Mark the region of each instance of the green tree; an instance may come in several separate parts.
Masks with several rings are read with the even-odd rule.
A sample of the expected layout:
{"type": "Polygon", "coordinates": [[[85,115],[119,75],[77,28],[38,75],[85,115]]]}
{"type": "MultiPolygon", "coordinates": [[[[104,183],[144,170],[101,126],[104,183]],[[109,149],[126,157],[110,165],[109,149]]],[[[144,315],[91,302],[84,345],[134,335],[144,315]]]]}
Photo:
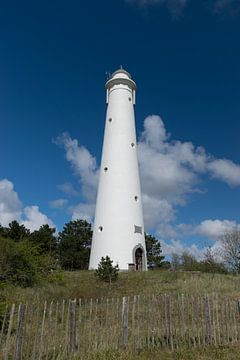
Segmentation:
{"type": "Polygon", "coordinates": [[[31,233],[30,237],[30,241],[31,241],[39,247],[41,255],[42,254],[48,254],[52,256],[56,255],[58,242],[55,236],[55,228],[50,228],[49,225],[45,224],[46,225],[43,225],[37,230],[31,233]]]}
{"type": "Polygon", "coordinates": [[[113,265],[113,260],[111,260],[109,256],[104,257],[106,258],[102,257],[97,269],[95,271],[95,276],[101,281],[107,282],[110,284],[114,281],[116,281],[118,277],[119,269],[118,265],[114,266],[113,265]]]}
{"type": "Polygon", "coordinates": [[[74,220],[76,221],[71,221],[66,224],[65,225],[62,232],[59,235],[59,254],[61,266],[65,269],[71,270],[80,269],[88,269],[89,260],[91,244],[92,235],[91,224],[84,220],[74,220]]]}
{"type": "Polygon", "coordinates": [[[162,251],[160,242],[154,236],[147,234],[145,234],[146,249],[147,255],[147,261],[149,265],[150,266],[157,267],[161,267],[164,263],[164,261],[163,261],[165,257],[162,255],[162,251]]]}
{"type": "Polygon", "coordinates": [[[16,242],[18,242],[28,238],[30,235],[30,230],[25,227],[24,225],[21,225],[15,220],[10,223],[8,228],[6,228],[6,235],[7,237],[12,239],[16,242]]]}
{"type": "Polygon", "coordinates": [[[39,263],[38,262],[38,249],[31,244],[28,240],[23,240],[20,242],[15,243],[12,239],[0,237],[0,268],[1,280],[5,282],[9,282],[23,287],[32,286],[36,282],[39,263]]]}

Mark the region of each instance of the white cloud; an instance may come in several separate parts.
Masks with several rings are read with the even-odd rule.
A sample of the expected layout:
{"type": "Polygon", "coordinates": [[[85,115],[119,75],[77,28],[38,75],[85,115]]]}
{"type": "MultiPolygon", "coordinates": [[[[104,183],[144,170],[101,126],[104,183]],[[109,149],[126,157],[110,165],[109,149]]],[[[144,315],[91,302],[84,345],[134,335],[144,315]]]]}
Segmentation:
{"type": "Polygon", "coordinates": [[[81,203],[77,205],[70,208],[69,210],[71,211],[72,215],[72,220],[81,219],[85,220],[91,223],[93,221],[95,206],[95,204],[87,204],[81,203]]]}
{"type": "MultiPolygon", "coordinates": [[[[155,232],[157,236],[163,239],[178,239],[187,234],[200,235],[215,239],[222,230],[234,225],[235,221],[225,220],[204,220],[200,225],[184,224],[175,225],[177,218],[177,210],[179,206],[185,206],[189,200],[191,193],[206,194],[199,187],[203,175],[223,181],[229,185],[240,185],[240,166],[227,159],[216,159],[205,151],[204,147],[196,147],[190,142],[184,142],[173,140],[167,131],[161,118],[155,114],[144,119],[144,128],[138,144],[138,150],[145,226],[147,231],[155,232]]],[[[85,147],[79,144],[77,140],[72,139],[69,135],[65,134],[58,139],[57,143],[64,147],[66,154],[66,158],[79,178],[85,199],[85,203],[81,203],[76,206],[70,208],[73,219],[78,218],[92,219],[95,205],[95,197],[99,171],[97,165],[96,160],[85,147]]],[[[166,243],[165,249],[169,252],[170,246],[174,246],[178,249],[185,246],[179,241],[173,240],[170,245],[166,243]]],[[[191,251],[197,253],[197,246],[193,245],[191,251]]]]}
{"type": "Polygon", "coordinates": [[[71,183],[67,182],[63,184],[57,186],[59,190],[60,190],[64,193],[71,196],[79,196],[80,194],[73,186],[71,183]]]}
{"type": "Polygon", "coordinates": [[[51,207],[55,209],[60,209],[67,205],[68,201],[69,200],[65,199],[60,198],[62,199],[57,199],[49,202],[50,207],[51,207]]]}
{"type": "Polygon", "coordinates": [[[174,211],[171,204],[166,200],[152,197],[144,193],[142,197],[143,201],[143,207],[144,219],[145,227],[148,229],[152,229],[156,228],[157,225],[161,223],[167,223],[173,220],[174,220],[174,211]]]}
{"type": "Polygon", "coordinates": [[[22,207],[22,206],[17,193],[14,190],[14,188],[13,183],[6,179],[2,179],[4,180],[0,180],[0,224],[3,226],[8,226],[9,223],[14,220],[19,220],[21,215],[22,207]]]}
{"type": "Polygon", "coordinates": [[[64,147],[65,151],[65,155],[68,162],[69,161],[75,173],[80,179],[81,187],[82,192],[86,199],[91,200],[91,201],[95,200],[97,183],[98,183],[98,170],[96,160],[84,146],[79,145],[77,140],[70,137],[68,133],[64,133],[54,141],[59,145],[64,147]]]}
{"type": "Polygon", "coordinates": [[[23,218],[24,220],[20,222],[25,225],[25,227],[31,230],[31,231],[38,230],[40,226],[44,224],[48,224],[51,228],[54,228],[55,226],[53,222],[44,214],[39,211],[39,207],[37,206],[28,206],[24,208],[23,213],[23,218]]]}
{"type": "Polygon", "coordinates": [[[193,231],[196,234],[205,236],[211,239],[217,239],[226,232],[231,230],[237,227],[237,225],[236,221],[222,220],[216,219],[214,220],[209,219],[202,221],[198,226],[197,225],[193,231]]]}
{"type": "Polygon", "coordinates": [[[30,231],[38,229],[41,225],[46,224],[50,224],[48,225],[52,227],[56,227],[55,226],[52,221],[44,214],[40,212],[38,206],[28,206],[24,208],[23,207],[18,195],[14,190],[14,186],[12,182],[6,179],[2,179],[4,180],[0,180],[0,224],[3,226],[8,226],[11,221],[16,220],[20,223],[25,225],[30,231]]]}
{"type": "Polygon", "coordinates": [[[223,181],[224,182],[231,186],[239,186],[240,184],[240,165],[236,164],[229,160],[225,159],[216,159],[214,160],[209,162],[208,167],[209,170],[213,177],[223,181]]]}
{"type": "Polygon", "coordinates": [[[182,241],[172,239],[168,242],[161,240],[161,245],[163,253],[166,256],[170,256],[173,254],[182,255],[182,253],[186,251],[190,254],[194,256],[195,258],[200,259],[202,258],[205,251],[205,247],[204,249],[200,249],[195,245],[197,244],[192,244],[191,246],[187,246],[181,242],[182,241]]]}

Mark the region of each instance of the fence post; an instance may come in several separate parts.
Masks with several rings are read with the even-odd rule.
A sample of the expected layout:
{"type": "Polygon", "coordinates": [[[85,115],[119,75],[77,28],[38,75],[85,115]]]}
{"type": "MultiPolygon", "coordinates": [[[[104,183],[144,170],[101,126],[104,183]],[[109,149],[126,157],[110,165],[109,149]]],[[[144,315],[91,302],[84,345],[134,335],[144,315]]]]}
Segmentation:
{"type": "Polygon", "coordinates": [[[50,303],[49,314],[47,329],[47,333],[46,346],[46,360],[48,360],[49,343],[49,341],[51,337],[51,331],[52,319],[52,315],[53,301],[50,303]]]}
{"type": "Polygon", "coordinates": [[[18,360],[21,359],[22,338],[22,331],[24,319],[25,311],[24,305],[20,304],[18,308],[18,314],[17,325],[15,343],[14,356],[14,360],[18,360]]]}
{"type": "Polygon", "coordinates": [[[75,350],[75,346],[76,332],[76,299],[72,301],[71,300],[70,307],[70,351],[72,354],[75,350]]]}
{"type": "Polygon", "coordinates": [[[135,312],[136,300],[136,296],[134,296],[132,306],[132,351],[136,350],[135,349],[135,312]]]}
{"type": "Polygon", "coordinates": [[[0,340],[0,356],[1,354],[1,345],[4,332],[6,322],[8,313],[8,305],[6,305],[5,310],[4,316],[1,329],[0,340]]]}
{"type": "Polygon", "coordinates": [[[47,302],[45,301],[44,305],[43,316],[42,321],[41,334],[40,345],[40,349],[39,360],[43,359],[42,358],[43,346],[44,338],[44,334],[45,320],[46,316],[47,302]]]}
{"type": "Polygon", "coordinates": [[[56,306],[55,319],[54,328],[53,345],[53,355],[52,360],[55,360],[56,352],[56,343],[57,339],[58,325],[58,320],[59,304],[57,300],[56,306]]]}
{"type": "Polygon", "coordinates": [[[10,318],[9,323],[7,336],[6,345],[5,356],[5,360],[8,360],[10,348],[10,344],[11,334],[13,322],[15,308],[15,304],[13,304],[11,308],[10,318]]]}
{"type": "Polygon", "coordinates": [[[122,348],[126,348],[128,343],[128,302],[126,297],[123,297],[122,304],[122,348]]]}

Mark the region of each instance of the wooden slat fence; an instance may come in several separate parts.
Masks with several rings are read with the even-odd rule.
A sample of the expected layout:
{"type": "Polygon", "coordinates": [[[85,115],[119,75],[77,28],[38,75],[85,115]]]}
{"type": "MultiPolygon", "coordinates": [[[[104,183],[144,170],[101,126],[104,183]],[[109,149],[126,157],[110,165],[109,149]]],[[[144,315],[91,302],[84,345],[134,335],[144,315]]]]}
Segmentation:
{"type": "Polygon", "coordinates": [[[240,302],[224,298],[220,298],[215,294],[200,296],[189,296],[185,294],[174,296],[165,294],[157,296],[142,296],[126,297],[119,299],[94,299],[87,300],[79,299],[57,302],[31,304],[7,305],[0,329],[0,358],[6,360],[40,360],[44,359],[48,360],[67,359],[74,355],[81,355],[87,352],[108,349],[137,351],[158,348],[167,348],[172,350],[184,347],[198,347],[202,346],[223,344],[240,341],[240,302]]]}

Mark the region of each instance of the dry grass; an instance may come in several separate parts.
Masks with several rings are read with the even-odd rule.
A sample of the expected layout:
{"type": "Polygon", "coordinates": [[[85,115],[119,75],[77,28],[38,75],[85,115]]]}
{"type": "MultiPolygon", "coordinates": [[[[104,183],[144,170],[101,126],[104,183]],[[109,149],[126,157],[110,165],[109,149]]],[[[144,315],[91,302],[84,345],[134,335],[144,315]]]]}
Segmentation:
{"type": "MultiPolygon", "coordinates": [[[[193,360],[240,360],[240,344],[236,344],[234,345],[225,346],[202,348],[204,349],[195,349],[193,350],[185,349],[172,352],[170,351],[152,351],[142,352],[139,354],[133,354],[121,352],[115,352],[111,351],[96,353],[89,353],[84,355],[84,360],[193,360]]],[[[77,358],[77,357],[73,360],[82,360],[83,358],[77,358]]]]}
{"type": "Polygon", "coordinates": [[[154,270],[142,273],[134,272],[131,273],[125,272],[120,273],[118,281],[112,284],[111,289],[107,283],[99,282],[95,277],[93,272],[87,271],[67,272],[63,273],[63,279],[52,283],[43,283],[32,288],[28,288],[24,289],[15,287],[9,287],[4,290],[4,294],[8,302],[24,303],[34,301],[37,299],[44,300],[56,300],[80,298],[94,299],[105,297],[119,297],[137,295],[155,295],[167,293],[174,294],[180,293],[195,294],[202,294],[215,292],[220,296],[227,296],[233,299],[240,299],[240,276],[212,274],[206,274],[195,272],[174,272],[154,270]]]}

